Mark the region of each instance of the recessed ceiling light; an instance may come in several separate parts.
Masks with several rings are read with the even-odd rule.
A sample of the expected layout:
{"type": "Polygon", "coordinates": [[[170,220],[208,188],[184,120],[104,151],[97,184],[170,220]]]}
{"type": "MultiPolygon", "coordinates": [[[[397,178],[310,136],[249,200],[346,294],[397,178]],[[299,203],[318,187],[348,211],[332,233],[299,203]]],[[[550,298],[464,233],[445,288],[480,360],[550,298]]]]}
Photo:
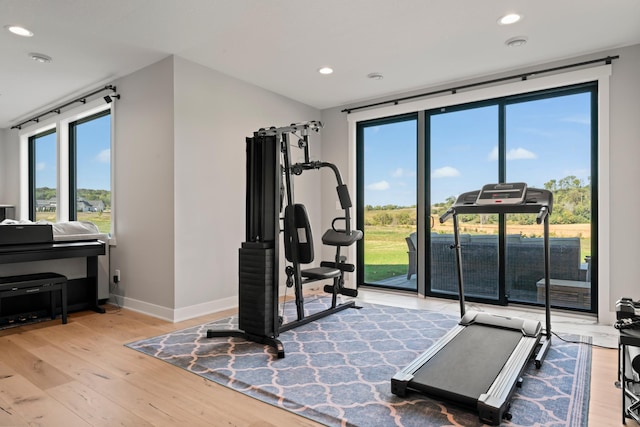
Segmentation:
{"type": "Polygon", "coordinates": [[[318,68],[318,72],[325,75],[332,74],[334,70],[330,67],[323,67],[319,69],[318,68]]]}
{"type": "Polygon", "coordinates": [[[523,36],[517,36],[509,39],[505,41],[505,44],[509,47],[519,47],[525,45],[527,42],[527,37],[523,36]]]}
{"type": "Polygon", "coordinates": [[[33,32],[23,27],[15,25],[8,25],[4,28],[8,31],[16,35],[24,37],[31,37],[34,35],[33,32]]]}
{"type": "Polygon", "coordinates": [[[35,61],[41,63],[50,63],[53,59],[49,56],[44,54],[38,53],[28,53],[29,57],[35,61]]]}
{"type": "Polygon", "coordinates": [[[370,79],[377,80],[382,80],[384,77],[381,73],[375,72],[371,73],[370,73],[366,76],[370,79]]]}
{"type": "Polygon", "coordinates": [[[508,25],[513,24],[521,20],[522,19],[522,15],[514,13],[510,13],[512,14],[507,14],[503,16],[498,19],[498,23],[501,25],[508,25]]]}

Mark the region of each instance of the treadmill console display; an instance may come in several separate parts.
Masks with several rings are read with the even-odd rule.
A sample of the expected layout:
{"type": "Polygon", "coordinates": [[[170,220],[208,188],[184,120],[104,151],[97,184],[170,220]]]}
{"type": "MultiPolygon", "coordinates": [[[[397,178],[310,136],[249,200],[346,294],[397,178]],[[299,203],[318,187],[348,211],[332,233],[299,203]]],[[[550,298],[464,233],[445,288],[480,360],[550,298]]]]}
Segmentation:
{"type": "Polygon", "coordinates": [[[498,204],[509,205],[524,204],[527,190],[527,183],[503,183],[501,184],[490,184],[483,186],[483,187],[478,194],[476,202],[477,205],[493,205],[498,204]]]}

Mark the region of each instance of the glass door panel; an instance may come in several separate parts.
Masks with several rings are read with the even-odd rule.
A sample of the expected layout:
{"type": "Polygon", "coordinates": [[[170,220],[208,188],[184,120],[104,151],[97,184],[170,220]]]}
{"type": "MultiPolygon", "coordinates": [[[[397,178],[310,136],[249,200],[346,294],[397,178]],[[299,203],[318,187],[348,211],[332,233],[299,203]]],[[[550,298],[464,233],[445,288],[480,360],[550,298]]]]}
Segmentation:
{"type": "Polygon", "coordinates": [[[362,228],[364,233],[364,284],[381,287],[417,291],[417,189],[416,185],[417,151],[417,120],[413,114],[410,118],[395,119],[365,124],[360,130],[362,159],[361,170],[363,181],[360,190],[364,196],[364,211],[362,228]]]}
{"type": "MultiPolygon", "coordinates": [[[[430,210],[434,225],[429,236],[430,244],[430,293],[458,295],[458,283],[455,250],[450,247],[454,244],[452,220],[440,225],[439,218],[453,203],[459,194],[481,188],[484,184],[498,182],[498,105],[489,105],[461,110],[445,111],[429,116],[430,163],[430,210]]],[[[459,225],[465,296],[489,300],[499,300],[498,227],[498,216],[484,215],[459,215],[459,225]]]]}
{"type": "MultiPolygon", "coordinates": [[[[550,241],[551,259],[550,274],[552,282],[551,302],[553,306],[591,310],[591,247],[592,225],[591,181],[591,92],[571,94],[506,105],[506,180],[511,182],[522,181],[533,187],[550,189],[554,196],[553,212],[550,218],[550,241]]],[[[542,249],[543,227],[535,223],[535,215],[511,215],[507,220],[507,258],[506,291],[510,302],[544,303],[544,261],[542,249]]]]}

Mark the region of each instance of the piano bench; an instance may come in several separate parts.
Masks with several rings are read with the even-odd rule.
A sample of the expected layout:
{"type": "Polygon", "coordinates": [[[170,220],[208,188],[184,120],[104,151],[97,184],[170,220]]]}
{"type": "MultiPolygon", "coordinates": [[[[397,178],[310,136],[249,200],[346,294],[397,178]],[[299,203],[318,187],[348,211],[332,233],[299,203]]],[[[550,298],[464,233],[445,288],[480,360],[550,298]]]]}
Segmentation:
{"type": "Polygon", "coordinates": [[[51,319],[55,319],[56,315],[56,308],[54,296],[54,292],[59,291],[61,298],[62,323],[67,324],[67,276],[55,273],[48,272],[41,273],[13,276],[0,277],[0,302],[5,298],[22,295],[47,292],[50,294],[50,311],[51,319]]]}

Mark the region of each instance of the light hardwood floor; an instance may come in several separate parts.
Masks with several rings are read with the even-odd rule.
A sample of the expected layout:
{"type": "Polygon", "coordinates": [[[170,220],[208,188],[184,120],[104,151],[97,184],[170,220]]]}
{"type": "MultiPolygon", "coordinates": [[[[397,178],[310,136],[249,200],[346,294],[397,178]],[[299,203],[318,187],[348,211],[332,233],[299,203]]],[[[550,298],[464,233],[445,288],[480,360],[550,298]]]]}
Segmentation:
{"type": "MultiPolygon", "coordinates": [[[[125,347],[125,343],[195,325],[230,315],[232,310],[174,324],[107,304],[107,313],[80,312],[70,314],[68,325],[63,325],[57,320],[0,331],[0,426],[7,426],[175,426],[315,426],[319,424],[263,403],[125,347]]],[[[617,375],[617,350],[593,348],[589,426],[621,426],[620,392],[614,385],[617,375]]],[[[415,297],[383,297],[407,305],[414,304],[415,297]]],[[[372,301],[381,296],[364,292],[372,301]]]]}

